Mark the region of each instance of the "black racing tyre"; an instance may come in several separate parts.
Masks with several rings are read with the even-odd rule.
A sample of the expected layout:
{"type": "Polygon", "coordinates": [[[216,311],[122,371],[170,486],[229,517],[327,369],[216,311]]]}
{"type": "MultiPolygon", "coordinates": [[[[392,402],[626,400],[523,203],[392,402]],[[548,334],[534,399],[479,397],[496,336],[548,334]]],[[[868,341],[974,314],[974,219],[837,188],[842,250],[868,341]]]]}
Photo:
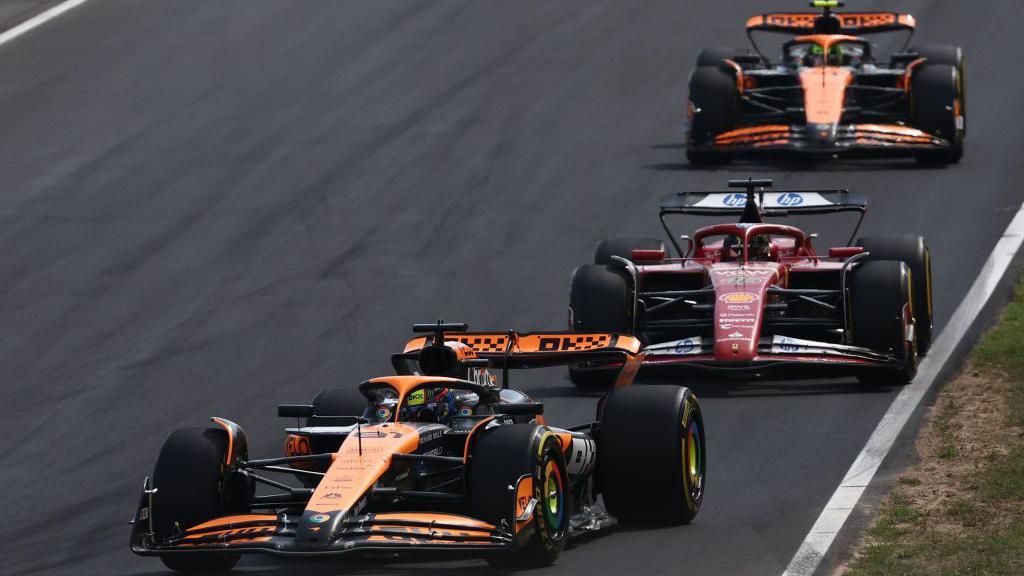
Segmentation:
{"type": "MultiPolygon", "coordinates": [[[[153,487],[158,491],[153,495],[152,518],[154,531],[158,542],[166,539],[181,531],[206,521],[225,515],[229,510],[243,511],[245,494],[232,494],[227,479],[227,433],[222,429],[193,427],[176,430],[168,437],[160,451],[153,474],[153,487]]],[[[167,554],[160,557],[168,568],[181,572],[194,573],[227,572],[239,561],[239,554],[167,554]]]]}
{"type": "MultiPolygon", "coordinates": [[[[910,49],[926,59],[925,65],[947,65],[954,66],[958,73],[958,89],[960,94],[962,114],[966,117],[967,102],[966,97],[966,65],[964,51],[960,46],[950,45],[926,45],[910,49]]],[[[966,122],[961,134],[966,134],[966,122]]]]}
{"type": "Polygon", "coordinates": [[[702,503],[706,482],[706,439],[701,411],[696,397],[689,389],[676,386],[632,386],[612,391],[604,402],[598,430],[596,480],[607,510],[621,522],[638,524],[687,523],[694,519],[702,503]]]}
{"type": "Polygon", "coordinates": [[[735,56],[737,52],[735,48],[724,46],[717,46],[702,49],[697,58],[697,67],[711,66],[716,67],[722,64],[722,60],[735,56]]]}
{"type": "Polygon", "coordinates": [[[564,548],[569,534],[570,504],[572,500],[566,466],[560,440],[545,427],[534,424],[512,424],[485,430],[473,446],[467,470],[468,493],[472,516],[500,527],[504,525],[511,530],[517,526],[516,517],[521,512],[516,493],[520,480],[527,476],[532,484],[532,498],[537,501],[531,522],[522,527],[518,534],[515,549],[487,556],[488,562],[498,567],[530,568],[551,565],[564,548]]]}
{"type": "Polygon", "coordinates": [[[666,251],[666,246],[664,241],[658,239],[638,237],[619,237],[600,240],[595,247],[594,254],[594,265],[610,265],[615,263],[611,256],[617,256],[631,261],[631,254],[633,250],[657,250],[666,251]]]}
{"type": "Polygon", "coordinates": [[[729,159],[728,154],[703,148],[717,135],[735,127],[739,117],[739,94],[734,73],[719,67],[698,67],[691,75],[689,83],[690,122],[687,146],[687,156],[692,164],[726,163],[729,159]]]}
{"type": "Polygon", "coordinates": [[[912,302],[912,291],[911,270],[905,262],[891,260],[879,260],[857,264],[851,272],[849,286],[850,323],[853,344],[882,352],[892,352],[900,361],[900,365],[879,378],[878,372],[864,374],[860,380],[871,383],[882,381],[887,384],[904,384],[912,381],[917,369],[917,352],[915,342],[905,342],[904,309],[912,302]]]}
{"type": "Polygon", "coordinates": [[[865,260],[893,260],[905,262],[910,268],[912,284],[912,309],[915,325],[918,354],[922,356],[926,355],[931,345],[933,330],[933,317],[932,276],[930,250],[924,238],[916,235],[888,235],[859,238],[857,244],[870,253],[865,260]]]}
{"type": "Polygon", "coordinates": [[[925,65],[933,65],[937,64],[953,66],[962,70],[964,65],[964,55],[961,47],[952,45],[924,45],[916,48],[911,48],[910,51],[916,53],[921,57],[926,59],[925,65]]]}
{"type": "MultiPolygon", "coordinates": [[[[336,425],[336,421],[323,417],[336,416],[364,416],[368,403],[366,398],[353,389],[341,387],[335,387],[321,391],[313,400],[313,415],[305,419],[305,426],[325,426],[336,425]]],[[[343,439],[337,436],[327,435],[309,437],[309,454],[315,454],[333,452],[338,450],[343,439]]],[[[299,481],[308,488],[312,488],[319,484],[319,478],[305,475],[298,475],[299,481]]],[[[303,463],[305,469],[321,472],[326,472],[327,464],[315,463],[303,463]]]]}
{"type": "Polygon", "coordinates": [[[575,270],[571,279],[570,294],[570,329],[574,332],[599,332],[632,333],[632,327],[634,303],[631,287],[625,271],[618,267],[599,265],[582,265],[575,270]]]}
{"type": "Polygon", "coordinates": [[[963,86],[960,76],[960,71],[954,66],[945,64],[925,65],[912,72],[911,81],[910,108],[912,124],[920,130],[950,141],[950,148],[923,151],[918,153],[916,157],[921,163],[955,163],[961,159],[963,152],[963,140],[966,124],[966,116],[963,106],[963,86]]]}
{"type": "MultiPolygon", "coordinates": [[[[582,265],[575,270],[571,280],[569,309],[570,332],[607,332],[631,334],[633,326],[633,296],[629,281],[624,270],[613,266],[597,265],[582,265]]],[[[614,382],[618,374],[618,370],[586,370],[569,365],[570,380],[580,388],[604,389],[610,387],[614,382]]]]}
{"type": "Polygon", "coordinates": [[[367,399],[359,393],[350,388],[335,387],[321,392],[313,399],[313,416],[307,418],[306,426],[314,426],[331,425],[326,419],[318,419],[318,416],[363,416],[367,406],[367,399]]]}

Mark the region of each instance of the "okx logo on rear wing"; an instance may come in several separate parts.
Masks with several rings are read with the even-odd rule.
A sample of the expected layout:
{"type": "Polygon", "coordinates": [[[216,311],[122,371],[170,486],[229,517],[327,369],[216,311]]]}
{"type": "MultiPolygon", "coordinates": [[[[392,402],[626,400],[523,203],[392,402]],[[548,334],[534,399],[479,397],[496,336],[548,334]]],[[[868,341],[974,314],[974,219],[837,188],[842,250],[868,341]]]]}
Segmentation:
{"type": "Polygon", "coordinates": [[[419,371],[426,366],[458,369],[457,364],[468,367],[477,366],[491,366],[505,370],[507,384],[507,370],[578,364],[598,365],[620,370],[615,387],[630,385],[642,362],[644,354],[639,340],[629,335],[608,333],[528,332],[469,332],[467,324],[414,324],[414,332],[432,332],[433,334],[414,338],[407,343],[403,352],[392,357],[395,368],[401,373],[406,373],[413,369],[419,371]],[[441,363],[432,358],[428,361],[423,361],[424,354],[434,354],[440,348],[451,350],[449,363],[441,363]]]}

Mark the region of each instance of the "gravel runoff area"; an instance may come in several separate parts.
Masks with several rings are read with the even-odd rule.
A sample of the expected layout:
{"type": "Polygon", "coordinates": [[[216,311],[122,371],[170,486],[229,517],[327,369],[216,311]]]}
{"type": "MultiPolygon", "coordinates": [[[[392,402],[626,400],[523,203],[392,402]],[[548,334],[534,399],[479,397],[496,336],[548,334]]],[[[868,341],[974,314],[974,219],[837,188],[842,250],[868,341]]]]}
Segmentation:
{"type": "Polygon", "coordinates": [[[839,566],[835,573],[847,576],[890,575],[1008,575],[1024,573],[1024,385],[1024,283],[1019,284],[1014,301],[1006,308],[997,326],[985,336],[961,373],[940,392],[915,445],[920,461],[901,475],[881,506],[863,541],[857,546],[850,561],[839,566]]]}

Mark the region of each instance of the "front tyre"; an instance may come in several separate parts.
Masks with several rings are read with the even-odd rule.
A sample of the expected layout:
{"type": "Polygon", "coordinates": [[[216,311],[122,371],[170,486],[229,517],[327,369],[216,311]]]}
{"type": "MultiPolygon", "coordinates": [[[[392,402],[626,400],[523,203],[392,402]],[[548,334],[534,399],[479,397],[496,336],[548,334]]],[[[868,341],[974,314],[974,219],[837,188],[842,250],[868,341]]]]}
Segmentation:
{"type": "Polygon", "coordinates": [[[531,568],[553,564],[568,540],[571,497],[567,471],[560,440],[546,427],[533,424],[515,424],[502,426],[483,431],[473,447],[468,467],[468,489],[472,515],[498,527],[504,526],[515,532],[516,549],[487,556],[488,563],[501,568],[531,568]],[[520,488],[536,502],[529,520],[520,521],[516,518],[526,510],[526,502],[519,503],[520,488]]]}
{"type": "Polygon", "coordinates": [[[607,510],[621,522],[636,524],[689,523],[696,517],[703,500],[706,478],[706,439],[700,406],[695,395],[688,388],[673,386],[632,386],[612,391],[605,401],[599,423],[597,469],[597,481],[607,510]]]}
{"type": "MultiPolygon", "coordinates": [[[[606,332],[629,334],[633,333],[633,295],[625,271],[620,267],[604,265],[582,265],[574,271],[570,285],[569,326],[571,332],[606,332]]],[[[613,385],[619,373],[618,369],[589,370],[581,367],[570,365],[569,374],[571,381],[580,388],[597,389],[607,389],[613,385]]]]}
{"type": "Polygon", "coordinates": [[[687,113],[689,117],[689,131],[687,145],[687,157],[691,164],[698,165],[727,163],[731,158],[725,153],[705,148],[711,143],[716,135],[734,128],[739,118],[739,94],[734,74],[719,67],[703,66],[693,71],[689,83],[689,100],[687,113]]]}
{"type": "Polygon", "coordinates": [[[912,311],[915,327],[918,354],[924,357],[930,348],[933,330],[933,306],[930,250],[924,238],[916,235],[885,235],[881,236],[866,237],[858,239],[857,244],[869,252],[866,261],[881,260],[895,260],[904,262],[910,267],[912,287],[912,311]]]}
{"type": "Polygon", "coordinates": [[[920,163],[948,164],[958,162],[963,155],[963,140],[966,129],[966,115],[964,107],[964,85],[959,68],[945,64],[925,65],[914,71],[911,77],[911,117],[913,125],[923,131],[946,140],[950,145],[945,148],[921,151],[915,156],[920,163]]]}
{"type": "MultiPolygon", "coordinates": [[[[957,69],[958,89],[962,113],[965,119],[967,107],[966,92],[966,64],[964,52],[960,46],[950,45],[925,45],[910,50],[927,60],[925,66],[939,64],[953,66],[957,69]]],[[[966,123],[962,131],[966,135],[966,123]]]]}
{"type": "MultiPolygon", "coordinates": [[[[852,338],[853,344],[880,352],[892,354],[898,361],[898,365],[882,374],[882,384],[908,384],[916,374],[918,359],[916,341],[907,341],[906,330],[913,322],[911,309],[912,295],[911,272],[906,263],[892,260],[870,261],[856,265],[851,274],[849,292],[852,338]]],[[[878,372],[872,372],[858,377],[865,383],[879,383],[878,372]]]]}
{"type": "MultiPolygon", "coordinates": [[[[247,504],[244,492],[231,489],[236,485],[229,481],[226,459],[227,451],[227,434],[219,428],[181,428],[169,436],[160,451],[153,474],[153,487],[157,490],[153,497],[153,525],[157,542],[164,541],[193,526],[224,515],[230,511],[243,512],[247,504]]],[[[187,573],[227,572],[239,561],[239,554],[168,554],[160,556],[164,564],[172,570],[187,573]]]]}

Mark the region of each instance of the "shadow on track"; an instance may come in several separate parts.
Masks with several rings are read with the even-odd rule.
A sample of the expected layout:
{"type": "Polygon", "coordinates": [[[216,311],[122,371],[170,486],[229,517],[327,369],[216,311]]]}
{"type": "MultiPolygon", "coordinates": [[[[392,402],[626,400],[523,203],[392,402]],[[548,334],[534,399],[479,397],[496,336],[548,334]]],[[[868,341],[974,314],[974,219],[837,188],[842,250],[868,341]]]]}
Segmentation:
{"type": "MultiPolygon", "coordinates": [[[[490,567],[484,560],[467,557],[432,557],[428,555],[419,554],[408,559],[390,558],[360,558],[353,556],[344,558],[300,559],[276,559],[268,557],[252,557],[244,560],[230,573],[254,576],[290,576],[301,573],[305,576],[338,576],[342,575],[375,576],[402,574],[413,576],[448,576],[456,572],[466,576],[480,576],[510,573],[490,567]],[[448,560],[444,563],[435,566],[421,565],[425,562],[448,560]],[[452,567],[452,562],[459,562],[457,567],[452,567]]],[[[158,568],[150,571],[136,573],[131,576],[171,576],[178,573],[158,568]]]]}
{"type": "MultiPolygon", "coordinates": [[[[695,166],[681,158],[677,161],[662,162],[642,165],[645,169],[657,171],[708,172],[730,171],[751,172],[792,172],[796,171],[845,172],[861,170],[872,171],[891,171],[944,170],[949,166],[930,164],[921,164],[912,158],[874,158],[852,159],[814,158],[800,158],[790,155],[766,156],[759,158],[737,158],[726,164],[717,165],[695,166]]],[[[651,150],[670,150],[678,152],[680,156],[685,153],[686,145],[682,143],[668,143],[652,145],[651,150]]]]}
{"type": "Polygon", "coordinates": [[[833,395],[838,394],[888,394],[896,387],[882,384],[864,383],[851,379],[805,380],[763,380],[693,379],[665,374],[643,376],[636,384],[664,384],[685,385],[695,392],[700,398],[776,397],[833,395]]]}
{"type": "MultiPolygon", "coordinates": [[[[864,383],[852,378],[778,379],[755,379],[696,377],[667,370],[656,371],[649,368],[637,377],[634,385],[675,385],[688,387],[701,397],[727,398],[752,397],[814,396],[836,394],[887,394],[900,386],[873,382],[864,383]]],[[[532,393],[539,400],[558,398],[584,398],[599,399],[607,390],[601,389],[587,389],[574,386],[566,380],[564,384],[554,384],[532,393]]]]}

